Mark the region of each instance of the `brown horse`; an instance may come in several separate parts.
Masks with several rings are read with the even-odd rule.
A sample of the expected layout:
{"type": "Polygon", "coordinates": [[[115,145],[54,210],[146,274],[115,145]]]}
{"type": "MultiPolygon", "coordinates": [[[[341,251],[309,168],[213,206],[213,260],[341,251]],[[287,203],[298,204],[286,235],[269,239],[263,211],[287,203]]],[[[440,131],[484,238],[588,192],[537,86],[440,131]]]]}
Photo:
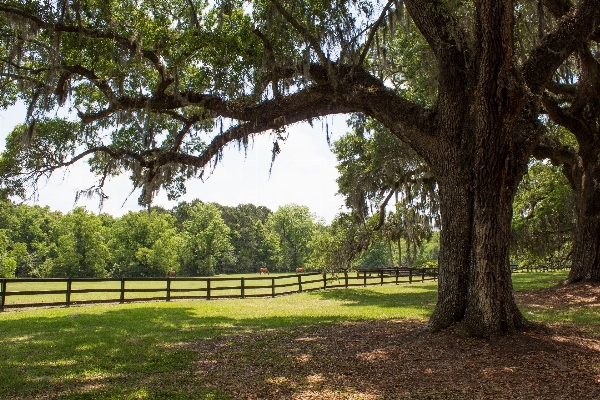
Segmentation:
{"type": "Polygon", "coordinates": [[[171,277],[176,277],[176,271],[172,269],[168,271],[168,275],[169,279],[171,277]]]}
{"type": "Polygon", "coordinates": [[[269,274],[269,272],[267,268],[261,268],[260,267],[259,272],[260,275],[265,274],[269,274]]]}
{"type": "Polygon", "coordinates": [[[298,268],[296,268],[296,273],[304,273],[306,272],[304,268],[300,267],[298,268]]]}

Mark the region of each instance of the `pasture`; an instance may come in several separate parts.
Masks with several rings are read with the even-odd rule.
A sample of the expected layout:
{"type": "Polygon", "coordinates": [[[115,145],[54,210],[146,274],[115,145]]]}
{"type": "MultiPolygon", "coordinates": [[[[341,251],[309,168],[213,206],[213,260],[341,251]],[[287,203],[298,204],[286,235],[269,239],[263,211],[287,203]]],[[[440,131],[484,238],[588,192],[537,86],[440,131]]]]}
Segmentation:
{"type": "MultiPolygon", "coordinates": [[[[437,294],[436,282],[310,292],[273,298],[262,298],[91,305],[70,307],[8,311],[0,314],[0,399],[209,399],[263,398],[387,398],[380,379],[372,357],[384,368],[390,340],[394,340],[398,348],[419,347],[415,334],[433,310],[437,294]],[[360,374],[363,366],[374,366],[358,385],[331,378],[343,374],[360,374]],[[412,333],[410,346],[404,346],[392,332],[402,332],[408,328],[412,333]],[[330,362],[339,371],[325,372],[325,362],[330,362]],[[367,336],[362,335],[369,327],[377,328],[367,336]]],[[[589,326],[600,325],[600,314],[595,306],[580,314],[571,309],[554,309],[524,305],[523,309],[532,320],[576,323],[587,328],[590,336],[600,333],[589,326]]],[[[566,272],[551,272],[514,275],[515,289],[528,293],[534,288],[552,286],[564,277],[566,272]]],[[[430,394],[441,393],[436,386],[424,398],[438,398],[430,394]]]]}
{"type": "MultiPolygon", "coordinates": [[[[279,295],[292,291],[299,291],[299,282],[302,290],[315,290],[323,287],[322,274],[316,274],[299,277],[289,273],[264,275],[233,274],[206,278],[175,278],[167,280],[166,278],[144,278],[108,279],[104,280],[96,279],[87,279],[73,280],[69,283],[70,299],[71,303],[102,302],[118,302],[122,300],[127,301],[137,301],[154,298],[166,299],[167,295],[171,298],[217,298],[240,297],[242,292],[246,297],[279,295]],[[244,286],[243,293],[240,286],[244,286]],[[167,294],[167,284],[169,289],[167,294]]],[[[25,293],[6,297],[5,304],[8,308],[17,304],[53,304],[64,303],[67,280],[63,279],[53,279],[34,280],[21,279],[7,281],[7,290],[25,293]]]]}
{"type": "Polygon", "coordinates": [[[294,274],[286,273],[263,275],[230,274],[207,277],[153,278],[58,278],[42,279],[34,278],[0,279],[0,312],[7,308],[58,306],[66,306],[81,304],[162,300],[234,298],[261,297],[273,297],[281,295],[331,288],[342,287],[346,288],[359,286],[408,283],[437,279],[437,271],[433,269],[411,268],[409,269],[392,269],[370,270],[356,273],[330,274],[322,274],[318,272],[294,274]]]}

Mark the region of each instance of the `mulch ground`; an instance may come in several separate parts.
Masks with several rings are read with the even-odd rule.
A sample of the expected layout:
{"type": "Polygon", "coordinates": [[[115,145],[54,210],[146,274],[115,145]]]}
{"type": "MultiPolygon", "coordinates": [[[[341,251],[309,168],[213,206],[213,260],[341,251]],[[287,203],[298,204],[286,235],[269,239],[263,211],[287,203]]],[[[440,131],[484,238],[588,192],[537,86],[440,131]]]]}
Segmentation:
{"type": "MultiPolygon", "coordinates": [[[[600,336],[585,327],[561,323],[550,326],[547,331],[531,332],[489,340],[462,338],[450,329],[440,333],[423,333],[425,321],[383,320],[324,326],[309,326],[287,331],[263,331],[246,335],[237,335],[196,343],[198,357],[196,375],[220,391],[239,399],[600,399],[600,336]]],[[[572,286],[522,292],[516,293],[517,301],[530,307],[600,307],[600,284],[581,284],[572,286]]]]}

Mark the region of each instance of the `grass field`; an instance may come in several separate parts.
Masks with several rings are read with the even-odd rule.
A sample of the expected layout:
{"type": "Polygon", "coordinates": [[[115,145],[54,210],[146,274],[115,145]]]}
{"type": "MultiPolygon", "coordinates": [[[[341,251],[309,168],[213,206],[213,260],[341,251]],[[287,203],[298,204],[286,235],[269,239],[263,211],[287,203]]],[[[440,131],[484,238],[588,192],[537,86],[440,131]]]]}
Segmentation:
{"type": "MultiPolygon", "coordinates": [[[[286,294],[292,292],[317,290],[323,288],[323,278],[322,274],[297,275],[286,273],[282,274],[259,275],[237,274],[218,276],[207,278],[177,278],[170,280],[170,298],[206,298],[209,291],[211,298],[226,297],[241,297],[242,279],[244,283],[244,296],[268,296],[286,294]]],[[[7,282],[5,306],[9,308],[17,305],[38,304],[65,303],[66,299],[67,284],[66,280],[33,282],[16,280],[7,282]],[[49,292],[45,293],[28,294],[29,292],[49,292]]],[[[71,285],[70,302],[105,302],[109,301],[120,302],[121,280],[91,281],[75,281],[71,285]]],[[[136,280],[132,278],[124,281],[124,301],[133,301],[140,299],[158,298],[167,299],[167,283],[165,277],[154,280],[136,280]]],[[[363,275],[349,274],[349,286],[360,286],[364,284],[363,275]]],[[[327,285],[344,285],[343,275],[337,276],[329,275],[327,285]]],[[[376,273],[366,277],[368,285],[379,284],[380,280],[376,273]]],[[[395,276],[386,276],[383,282],[390,283],[395,281],[395,276]]],[[[408,282],[409,276],[399,276],[399,282],[408,282]]],[[[414,281],[420,281],[422,276],[415,272],[414,281]]],[[[428,276],[427,280],[433,279],[428,276]]]]}
{"type": "MultiPolygon", "coordinates": [[[[211,296],[240,296],[241,279],[244,278],[245,296],[260,295],[268,296],[272,294],[272,278],[276,279],[275,284],[284,287],[275,287],[275,294],[298,290],[298,276],[291,276],[287,274],[275,274],[258,276],[238,275],[217,276],[211,278],[211,296]],[[287,276],[279,280],[279,276],[287,276]]],[[[121,281],[99,281],[72,282],[71,302],[77,302],[95,300],[105,301],[110,300],[119,301],[121,281]],[[77,293],[76,290],[94,290],[97,289],[109,289],[115,292],[93,292],[77,293]]],[[[125,284],[126,290],[136,290],[136,292],[127,292],[125,296],[126,300],[154,297],[166,297],[166,283],[164,279],[160,281],[143,281],[127,280],[125,284]]],[[[207,284],[206,280],[193,281],[177,278],[171,280],[172,296],[195,296],[206,297],[207,291],[207,284]]],[[[66,291],[66,282],[23,282],[13,281],[7,283],[7,291],[11,292],[20,291],[66,291]]],[[[6,297],[6,305],[40,303],[53,303],[65,301],[65,294],[49,293],[51,294],[21,295],[12,295],[6,297]]],[[[321,275],[302,276],[302,287],[304,291],[323,287],[321,275]]]]}
{"type": "MultiPolygon", "coordinates": [[[[432,311],[437,297],[437,284],[429,282],[412,284],[312,292],[274,298],[161,302],[77,306],[68,308],[56,308],[9,311],[0,315],[0,398],[5,399],[228,399],[225,395],[193,373],[197,359],[192,344],[226,335],[237,335],[274,330],[280,331],[353,321],[385,319],[426,319],[432,311]]],[[[566,272],[514,274],[514,287],[518,290],[554,285],[566,276],[566,272]]],[[[568,318],[568,311],[558,314],[541,310],[525,310],[529,318],[542,321],[568,318]]],[[[585,316],[587,322],[600,323],[598,312],[585,316]]]]}

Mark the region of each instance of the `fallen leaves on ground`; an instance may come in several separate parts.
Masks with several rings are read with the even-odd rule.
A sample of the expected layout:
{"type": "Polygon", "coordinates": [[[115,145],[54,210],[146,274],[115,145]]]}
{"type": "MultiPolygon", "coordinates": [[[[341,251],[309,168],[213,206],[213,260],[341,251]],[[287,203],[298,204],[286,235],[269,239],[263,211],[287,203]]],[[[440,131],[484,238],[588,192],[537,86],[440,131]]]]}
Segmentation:
{"type": "MultiPolygon", "coordinates": [[[[600,399],[600,336],[571,324],[554,324],[547,330],[512,335],[492,340],[462,338],[451,329],[435,334],[423,332],[426,321],[404,320],[375,320],[332,325],[299,327],[285,331],[266,331],[222,337],[195,343],[198,356],[196,376],[216,389],[237,399],[541,399],[600,399]]],[[[517,293],[517,300],[526,306],[555,307],[584,306],[596,307],[600,306],[600,284],[582,284],[517,293]]]]}

